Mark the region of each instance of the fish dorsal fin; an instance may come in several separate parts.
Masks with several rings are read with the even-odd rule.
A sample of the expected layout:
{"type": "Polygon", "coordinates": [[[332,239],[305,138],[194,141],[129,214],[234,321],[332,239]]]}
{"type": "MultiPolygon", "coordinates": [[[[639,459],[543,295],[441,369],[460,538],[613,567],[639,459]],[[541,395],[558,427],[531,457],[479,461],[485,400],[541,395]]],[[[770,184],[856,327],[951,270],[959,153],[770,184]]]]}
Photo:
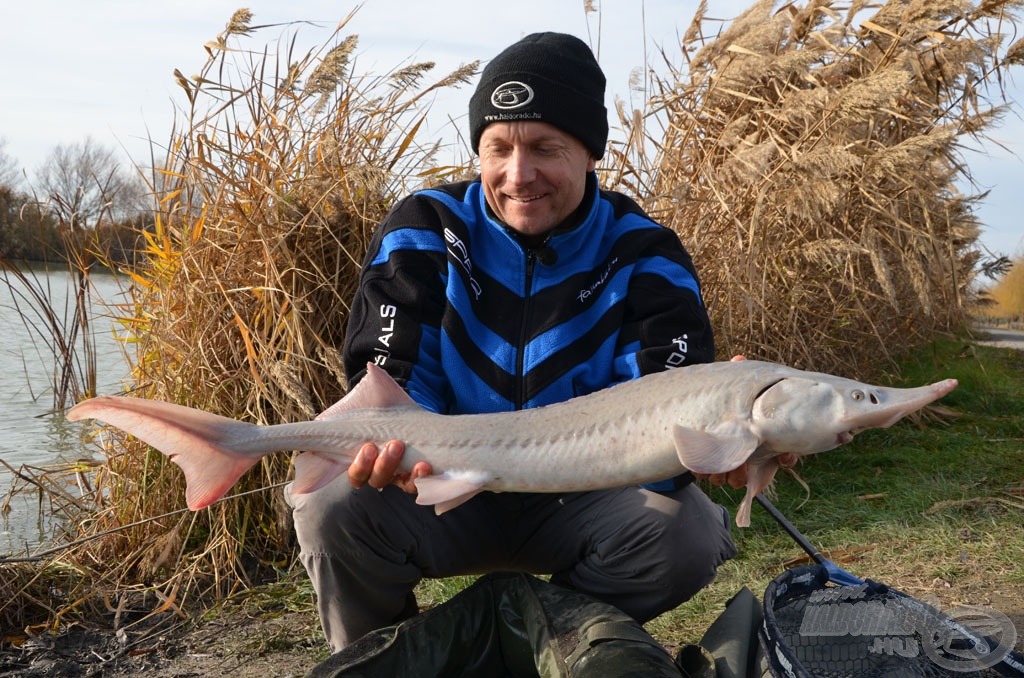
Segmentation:
{"type": "Polygon", "coordinates": [[[417,489],[417,497],[416,502],[421,505],[434,505],[435,513],[439,515],[464,503],[484,490],[484,484],[492,478],[489,474],[479,471],[450,471],[445,473],[417,478],[414,482],[417,489]]]}
{"type": "Polygon", "coordinates": [[[680,462],[688,469],[697,473],[725,473],[742,465],[759,446],[760,441],[743,422],[727,421],[703,431],[678,425],[673,426],[673,439],[680,462]]]}
{"type": "Polygon", "coordinates": [[[366,373],[362,380],[341,399],[318,415],[315,419],[320,420],[330,419],[346,411],[357,409],[382,409],[402,407],[419,407],[415,402],[387,372],[373,363],[368,363],[366,373]]]}

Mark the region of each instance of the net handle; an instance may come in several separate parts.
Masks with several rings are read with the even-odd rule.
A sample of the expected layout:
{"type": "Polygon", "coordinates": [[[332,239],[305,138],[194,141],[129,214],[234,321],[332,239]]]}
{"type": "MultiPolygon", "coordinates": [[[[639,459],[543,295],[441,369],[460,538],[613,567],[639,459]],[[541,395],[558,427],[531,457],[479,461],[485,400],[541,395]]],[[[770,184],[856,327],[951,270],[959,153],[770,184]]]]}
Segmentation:
{"type": "Polygon", "coordinates": [[[862,579],[843,569],[823,556],[807,538],[763,495],[759,494],[754,498],[806,553],[814,561],[825,568],[828,573],[830,581],[839,585],[856,586],[864,583],[862,579]]]}

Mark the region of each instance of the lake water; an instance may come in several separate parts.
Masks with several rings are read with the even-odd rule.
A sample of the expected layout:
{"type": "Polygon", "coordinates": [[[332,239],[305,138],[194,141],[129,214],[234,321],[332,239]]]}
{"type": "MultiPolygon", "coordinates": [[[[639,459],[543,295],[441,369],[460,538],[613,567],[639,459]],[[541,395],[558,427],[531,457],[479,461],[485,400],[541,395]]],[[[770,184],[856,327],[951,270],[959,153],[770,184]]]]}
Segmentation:
{"type": "MultiPolygon", "coordinates": [[[[0,346],[0,458],[16,470],[22,466],[46,466],[65,461],[93,457],[94,450],[82,442],[81,433],[84,424],[67,422],[61,414],[52,414],[54,358],[39,337],[25,329],[21,315],[32,316],[26,301],[18,299],[22,312],[15,307],[15,292],[23,287],[10,275],[6,282],[0,277],[0,327],[4,328],[0,346]]],[[[48,539],[54,527],[46,500],[40,503],[38,493],[29,491],[16,494],[6,515],[0,512],[0,554],[20,553],[48,539]]],[[[113,325],[105,305],[97,303],[90,330],[94,333],[97,355],[97,388],[100,393],[115,393],[122,389],[129,368],[113,332],[113,325]]],[[[34,272],[41,286],[48,291],[52,306],[60,317],[64,316],[65,305],[73,281],[66,271],[46,271],[38,267],[34,272]]],[[[91,278],[96,296],[105,303],[121,302],[119,278],[108,274],[93,274],[91,278]]],[[[7,468],[0,465],[0,497],[6,496],[15,478],[7,468]]]]}

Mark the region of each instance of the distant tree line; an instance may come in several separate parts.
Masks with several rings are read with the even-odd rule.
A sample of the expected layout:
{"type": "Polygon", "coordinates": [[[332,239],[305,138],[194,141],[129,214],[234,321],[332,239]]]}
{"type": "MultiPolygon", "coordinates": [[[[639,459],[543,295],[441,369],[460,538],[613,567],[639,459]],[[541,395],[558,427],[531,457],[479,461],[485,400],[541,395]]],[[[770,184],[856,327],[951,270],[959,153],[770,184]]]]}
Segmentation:
{"type": "Polygon", "coordinates": [[[7,260],[58,262],[71,261],[88,265],[98,261],[113,266],[134,265],[141,245],[140,240],[152,217],[146,203],[148,193],[142,181],[128,169],[112,150],[103,148],[88,138],[80,144],[56,146],[32,178],[19,172],[16,161],[6,152],[6,142],[0,138],[0,257],[7,260]]]}
{"type": "Polygon", "coordinates": [[[1018,255],[1013,258],[1007,271],[995,280],[987,290],[983,298],[986,302],[978,308],[977,313],[988,323],[1019,328],[1024,328],[1024,256],[1018,255]]]}

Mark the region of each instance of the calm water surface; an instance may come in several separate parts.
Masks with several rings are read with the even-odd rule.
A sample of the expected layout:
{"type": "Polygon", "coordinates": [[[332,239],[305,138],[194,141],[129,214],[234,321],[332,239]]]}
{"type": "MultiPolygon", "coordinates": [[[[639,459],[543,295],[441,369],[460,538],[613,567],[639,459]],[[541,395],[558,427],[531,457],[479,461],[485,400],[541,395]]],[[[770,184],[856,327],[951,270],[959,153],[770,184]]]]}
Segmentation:
{"type": "MultiPolygon", "coordinates": [[[[39,337],[25,328],[9,284],[20,288],[20,284],[8,275],[7,281],[0,279],[0,384],[0,458],[16,470],[22,466],[45,466],[60,462],[92,457],[95,451],[81,441],[82,424],[66,422],[61,415],[52,413],[54,358],[39,337]]],[[[40,503],[38,493],[22,492],[12,499],[10,512],[0,515],[0,554],[22,552],[48,539],[54,527],[46,500],[40,503]]],[[[104,306],[97,303],[91,329],[96,339],[98,387],[99,393],[115,393],[121,390],[128,367],[121,349],[113,334],[113,325],[104,306]]],[[[42,286],[48,290],[52,306],[60,317],[64,316],[65,304],[73,281],[66,272],[36,269],[35,274],[42,286]]],[[[119,279],[110,275],[91,275],[95,293],[103,302],[114,303],[121,301],[119,279]]],[[[0,464],[0,498],[5,496],[15,480],[10,471],[0,464]]],[[[24,314],[30,316],[25,301],[18,299],[24,314]]]]}

